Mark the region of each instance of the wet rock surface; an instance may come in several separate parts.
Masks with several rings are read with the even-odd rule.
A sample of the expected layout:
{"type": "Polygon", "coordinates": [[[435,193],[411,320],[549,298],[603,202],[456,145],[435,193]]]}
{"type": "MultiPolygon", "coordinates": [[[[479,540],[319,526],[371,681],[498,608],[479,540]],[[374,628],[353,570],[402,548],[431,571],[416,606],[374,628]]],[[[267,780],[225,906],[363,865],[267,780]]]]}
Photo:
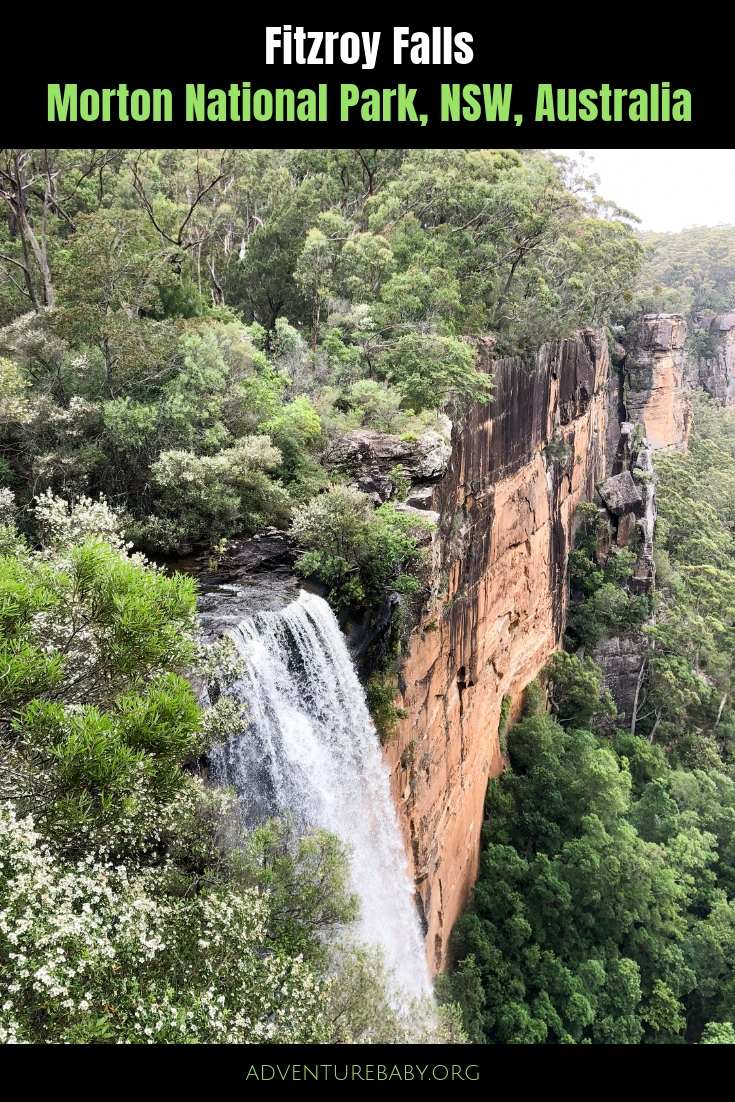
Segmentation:
{"type": "Polygon", "coordinates": [[[347,609],[340,621],[347,640],[347,645],[361,681],[364,683],[374,671],[378,669],[391,648],[394,621],[399,605],[399,598],[397,593],[385,593],[378,608],[369,610],[360,617],[351,620],[347,609]]]}
{"type": "Polygon", "coordinates": [[[229,542],[223,553],[217,556],[216,565],[210,552],[166,562],[166,569],[189,574],[196,578],[199,589],[197,609],[204,638],[211,641],[231,627],[237,626],[246,616],[265,611],[278,611],[297,598],[300,588],[309,588],[295,573],[293,568],[299,556],[293,540],[285,533],[273,528],[268,528],[250,538],[234,539],[229,542]]]}
{"type": "MultiPolygon", "coordinates": [[[[196,578],[199,590],[197,610],[204,640],[210,642],[256,613],[279,611],[298,598],[301,588],[325,597],[326,588],[313,579],[304,578],[295,572],[294,567],[301,553],[289,535],[275,528],[268,528],[250,538],[232,539],[218,559],[216,569],[211,569],[212,553],[203,553],[165,563],[167,569],[189,574],[196,578]]],[[[339,617],[359,677],[363,682],[380,666],[392,643],[393,619],[399,604],[398,594],[385,593],[378,607],[356,616],[346,608],[339,617]]],[[[427,530],[426,541],[431,542],[431,531],[427,530]]]]}

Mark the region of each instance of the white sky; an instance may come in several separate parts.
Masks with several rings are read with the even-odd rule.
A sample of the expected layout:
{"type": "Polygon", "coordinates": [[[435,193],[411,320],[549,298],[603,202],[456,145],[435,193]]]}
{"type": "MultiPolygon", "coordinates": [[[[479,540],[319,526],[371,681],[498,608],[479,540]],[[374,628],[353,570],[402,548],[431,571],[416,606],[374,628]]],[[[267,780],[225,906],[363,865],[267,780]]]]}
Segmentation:
{"type": "MultiPolygon", "coordinates": [[[[679,231],[686,226],[699,225],[735,224],[735,149],[584,149],[585,160],[592,162],[586,170],[600,177],[599,194],[636,214],[642,220],[638,229],[660,231],[679,231]]],[[[582,149],[554,149],[558,153],[578,159],[582,149]]]]}

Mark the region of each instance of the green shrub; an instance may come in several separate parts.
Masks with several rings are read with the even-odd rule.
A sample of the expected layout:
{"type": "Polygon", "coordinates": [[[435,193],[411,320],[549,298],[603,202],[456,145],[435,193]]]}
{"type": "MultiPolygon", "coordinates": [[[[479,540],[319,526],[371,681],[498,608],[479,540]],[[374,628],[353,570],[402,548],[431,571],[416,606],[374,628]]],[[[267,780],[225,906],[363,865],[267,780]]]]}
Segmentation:
{"type": "Polygon", "coordinates": [[[560,651],[553,654],[542,672],[547,680],[547,691],[554,715],[560,724],[580,727],[614,717],[616,713],[609,691],[605,688],[603,672],[590,658],[580,659],[575,655],[560,651]]]}
{"type": "Polygon", "coordinates": [[[149,545],[164,550],[177,548],[184,550],[196,541],[207,540],[214,545],[223,537],[239,533],[251,533],[269,523],[285,527],[290,514],[290,501],[286,491],[274,483],[268,475],[282,462],[281,452],[272,446],[268,437],[244,437],[231,447],[210,456],[200,456],[180,450],[161,453],[151,469],[157,516],[143,529],[149,545]],[[172,541],[167,547],[163,541],[167,539],[172,541]]]}
{"type": "Polygon", "coordinates": [[[297,567],[302,574],[316,576],[328,587],[328,601],[335,609],[350,606],[360,609],[375,604],[386,586],[403,593],[415,592],[419,584],[417,573],[423,562],[418,538],[430,523],[412,514],[400,514],[388,503],[375,510],[369,496],[343,486],[333,486],[327,494],[320,495],[295,512],[292,530],[300,544],[307,548],[297,567]]]}
{"type": "Polygon", "coordinates": [[[525,773],[552,745],[552,734],[556,726],[550,718],[544,715],[535,715],[523,719],[512,727],[507,736],[508,751],[512,767],[518,773],[525,773]]]}
{"type": "Polygon", "coordinates": [[[545,689],[541,684],[539,680],[535,679],[526,687],[523,705],[523,713],[524,717],[546,714],[547,708],[547,694],[545,689]]]}
{"type": "Polygon", "coordinates": [[[424,409],[440,407],[452,391],[461,399],[491,401],[492,379],[475,368],[476,353],[471,345],[454,337],[409,333],[401,337],[385,351],[381,365],[389,382],[403,394],[404,404],[418,413],[424,409]]]}
{"type": "Polygon", "coordinates": [[[408,710],[394,704],[398,689],[394,680],[389,674],[376,671],[370,677],[365,687],[366,699],[369,710],[373,719],[380,743],[384,745],[393,740],[397,735],[397,727],[398,721],[410,717],[408,710]]]}

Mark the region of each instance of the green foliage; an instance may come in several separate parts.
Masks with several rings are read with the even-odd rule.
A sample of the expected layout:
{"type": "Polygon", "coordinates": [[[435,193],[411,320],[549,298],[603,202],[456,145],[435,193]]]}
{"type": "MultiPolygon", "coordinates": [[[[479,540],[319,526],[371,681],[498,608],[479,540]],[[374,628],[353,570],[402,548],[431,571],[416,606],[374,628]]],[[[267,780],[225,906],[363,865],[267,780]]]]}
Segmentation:
{"type": "Polygon", "coordinates": [[[458,397],[470,400],[489,400],[492,387],[490,378],[474,368],[475,352],[470,345],[452,337],[407,334],[398,338],[382,356],[381,365],[388,381],[400,391],[406,405],[417,411],[441,405],[447,392],[455,392],[458,397]]]}
{"type": "MultiPolygon", "coordinates": [[[[625,765],[589,731],[563,729],[550,718],[539,715],[522,720],[508,735],[513,771],[490,783],[481,870],[470,913],[458,921],[453,938],[458,959],[471,963],[469,994],[464,1001],[466,1029],[494,1043],[638,1043],[644,1036],[676,1043],[684,1024],[681,999],[696,983],[679,944],[686,930],[687,876],[692,860],[683,853],[687,846],[703,845],[711,863],[711,841],[695,832],[678,857],[642,839],[629,822],[631,779],[625,765]]],[[[452,977],[453,997],[459,1002],[464,964],[452,977]]]]}
{"type": "Polygon", "coordinates": [[[533,151],[521,156],[513,150],[410,150],[396,176],[370,204],[370,227],[387,235],[399,268],[383,288],[382,297],[390,305],[393,282],[401,287],[397,297],[403,314],[423,312],[444,326],[462,324],[465,333],[492,330],[498,333],[503,351],[531,350],[569,325],[589,324],[624,293],[636,277],[641,249],[624,223],[602,219],[586,184],[566,162],[558,165],[533,151]],[[581,199],[565,187],[565,174],[581,199]]]}
{"type": "MultiPolygon", "coordinates": [[[[638,625],[647,644],[635,735],[619,730],[600,738],[615,715],[593,662],[567,653],[554,654],[544,673],[554,718],[533,710],[507,734],[512,770],[488,785],[482,864],[471,911],[458,922],[453,936],[458,965],[444,983],[448,996],[461,1006],[468,1035],[489,1043],[733,1043],[735,1014],[735,787],[730,762],[734,735],[730,699],[734,620],[732,476],[735,462],[735,432],[731,418],[697,394],[688,453],[657,458],[658,513],[654,621],[638,625]]],[[[623,551],[600,566],[596,560],[594,507],[585,511],[577,546],[568,558],[574,605],[569,632],[589,646],[601,637],[632,626],[625,586],[634,557],[623,551]]]]}
{"type": "Polygon", "coordinates": [[[546,716],[542,715],[537,715],[525,718],[513,727],[507,738],[508,749],[511,763],[516,772],[524,773],[530,768],[538,757],[550,748],[552,729],[546,716]]]}
{"type": "Polygon", "coordinates": [[[729,1022],[721,1023],[713,1022],[707,1024],[703,1032],[700,1044],[735,1044],[735,1027],[729,1022]]]}
{"type": "Polygon", "coordinates": [[[429,523],[422,518],[399,513],[388,503],[375,510],[369,496],[342,486],[333,486],[329,491],[295,511],[292,531],[301,545],[307,549],[297,565],[304,576],[314,575],[328,587],[328,600],[337,609],[347,606],[365,608],[376,602],[386,585],[402,593],[414,592],[419,583],[415,571],[421,568],[422,560],[419,538],[429,523]]]}
{"type": "Polygon", "coordinates": [[[326,473],[313,456],[312,450],[322,437],[323,431],[321,420],[310,399],[304,396],[298,396],[269,420],[261,423],[260,431],[269,435],[281,454],[281,461],[273,470],[273,474],[288,490],[290,495],[299,500],[307,500],[326,486],[327,480],[326,473]]]}
{"type": "Polygon", "coordinates": [[[707,227],[690,227],[678,233],[661,234],[651,233],[641,235],[646,252],[646,262],[640,277],[641,294],[660,301],[666,295],[679,295],[675,307],[693,317],[698,310],[707,309],[715,313],[724,313],[731,309],[735,298],[735,228],[728,226],[707,227]]]}
{"type": "Polygon", "coordinates": [[[595,532],[585,531],[578,535],[576,548],[569,553],[568,573],[572,595],[568,616],[567,630],[570,640],[575,644],[592,649],[601,639],[618,633],[640,629],[650,615],[650,603],[648,597],[631,594],[625,588],[633,572],[636,557],[633,552],[625,548],[609,555],[603,567],[597,563],[595,532]]]}
{"type": "Polygon", "coordinates": [[[572,165],[536,152],[477,150],[149,150],[6,150],[1,157],[7,188],[0,221],[0,355],[10,363],[0,415],[0,460],[3,484],[16,486],[22,506],[30,505],[31,491],[105,497],[127,513],[133,541],[158,552],[185,551],[194,543],[283,518],[283,511],[267,484],[242,492],[204,460],[224,465],[245,437],[268,435],[282,457],[266,474],[304,504],[328,484],[320,460],[328,437],[362,426],[393,433],[422,432],[445,403],[492,399],[489,375],[477,369],[472,335],[489,336],[498,353],[533,351],[544,339],[569,335],[579,324],[594,324],[626,293],[639,264],[640,247],[612,206],[602,207],[572,165]],[[184,453],[195,485],[174,494],[166,469],[184,453]],[[216,485],[205,503],[200,484],[203,469],[216,485]]]}
{"type": "Polygon", "coordinates": [[[601,722],[607,717],[614,717],[616,713],[610,694],[604,687],[603,673],[588,656],[583,661],[575,655],[561,651],[553,654],[542,672],[547,681],[547,692],[555,718],[560,724],[581,727],[601,722]]]}
{"type": "Polygon", "coordinates": [[[287,817],[245,832],[233,791],[206,787],[195,774],[199,759],[214,743],[242,730],[248,718],[226,691],[242,674],[242,664],[227,638],[208,648],[196,643],[193,582],[179,574],[170,577],[127,551],[117,519],[103,502],[68,503],[47,495],[36,505],[43,547],[33,551],[13,529],[13,495],[3,490],[0,503],[0,651],[5,673],[0,694],[0,908],[0,1042],[39,1044],[315,1044],[378,1040],[390,1043],[464,1041],[453,1009],[436,1018],[428,1002],[404,1006],[382,961],[363,947],[344,942],[345,930],[357,917],[357,900],[349,888],[349,855],[337,838],[321,830],[299,837],[287,817]],[[202,710],[185,672],[195,673],[215,705],[202,710]]]}
{"type": "Polygon", "coordinates": [[[81,830],[89,835],[118,830],[156,792],[170,799],[182,782],[181,766],[196,760],[204,747],[199,710],[183,673],[193,657],[194,597],[191,581],[178,574],[171,578],[144,568],[102,540],[89,535],[82,544],[61,551],[0,558],[1,651],[5,674],[0,702],[3,796],[15,800],[19,811],[32,814],[50,837],[74,852],[81,830]]]}
{"type": "Polygon", "coordinates": [[[348,855],[339,839],[323,831],[312,831],[303,836],[297,836],[292,822],[284,818],[272,820],[254,829],[239,852],[235,854],[235,876],[242,885],[256,888],[268,897],[268,914],[265,939],[272,947],[326,966],[329,958],[329,937],[354,921],[358,914],[360,900],[348,889],[348,855]]]}
{"type": "Polygon", "coordinates": [[[732,507],[735,484],[735,439],[731,419],[702,394],[695,394],[694,423],[687,454],[659,458],[656,463],[658,487],[657,558],[658,599],[655,624],[645,629],[651,644],[643,703],[644,731],[657,722],[657,737],[679,746],[678,753],[692,756],[693,746],[687,746],[687,737],[696,734],[697,751],[731,754],[735,732],[730,700],[731,675],[735,656],[735,541],[735,513],[732,507]],[[709,742],[698,737],[702,734],[710,736],[709,742]]]}
{"type": "Polygon", "coordinates": [[[498,736],[500,748],[504,756],[507,752],[507,735],[512,704],[512,698],[509,694],[502,698],[499,717],[498,730],[498,736]]]}
{"type": "Polygon", "coordinates": [[[281,461],[281,453],[271,445],[268,437],[246,437],[213,456],[200,456],[184,451],[162,452],[152,467],[151,480],[155,495],[156,511],[145,528],[146,542],[163,550],[190,547],[193,541],[208,539],[214,544],[223,536],[243,532],[251,533],[271,522],[285,528],[289,515],[289,498],[285,491],[273,483],[266,472],[274,470],[281,461]]]}
{"type": "Polygon", "coordinates": [[[350,386],[342,402],[355,414],[360,427],[370,427],[382,432],[394,433],[402,430],[413,411],[401,409],[403,394],[401,390],[373,379],[363,379],[350,386]]]}
{"type": "Polygon", "coordinates": [[[523,716],[527,717],[547,714],[548,694],[537,678],[527,686],[525,693],[523,707],[523,716]]]}
{"type": "Polygon", "coordinates": [[[507,733],[509,720],[512,704],[512,697],[507,695],[502,698],[499,719],[499,735],[502,737],[507,733]]]}
{"type": "MultiPolygon", "coordinates": [[[[297,1043],[325,1041],[328,1031],[324,1013],[326,993],[307,962],[268,952],[263,940],[268,911],[265,897],[222,884],[196,892],[178,894],[168,890],[166,870],[136,870],[134,865],[96,859],[92,852],[84,863],[66,864],[50,853],[28,818],[19,822],[6,808],[0,815],[0,896],[4,913],[0,938],[0,975],[4,990],[0,1036],[5,1043],[66,1044],[297,1043]]],[[[190,800],[178,808],[180,820],[194,818],[190,800]]]]}
{"type": "MultiPolygon", "coordinates": [[[[643,629],[654,641],[640,712],[652,735],[606,732],[615,715],[600,672],[590,660],[565,653],[554,654],[543,674],[554,717],[545,714],[537,691],[523,719],[507,733],[511,769],[488,785],[481,868],[470,911],[454,926],[453,941],[456,965],[439,989],[461,1007],[466,1033],[481,1043],[731,1043],[735,985],[735,782],[722,760],[715,708],[704,709],[706,682],[692,660],[698,649],[700,665],[716,670],[716,645],[730,644],[726,618],[716,618],[692,640],[692,597],[681,579],[689,557],[700,556],[700,569],[691,572],[700,620],[706,616],[718,590],[700,590],[702,568],[729,546],[719,514],[712,538],[681,530],[661,561],[662,596],[656,607],[656,623],[643,629]],[[667,715],[666,751],[651,739],[663,726],[667,715]],[[676,675],[660,690],[662,667],[676,675]],[[708,713],[711,732],[700,725],[708,713]]],[[[697,508],[672,492],[681,485],[702,495],[713,492],[679,470],[699,462],[715,486],[710,465],[715,454],[726,470],[730,423],[709,417],[706,403],[688,455],[661,461],[664,524],[680,508],[697,508]]],[[[570,567],[583,582],[590,572],[571,560],[570,567]]]]}
{"type": "Polygon", "coordinates": [[[384,745],[396,738],[398,733],[397,727],[398,721],[410,717],[408,710],[395,704],[395,700],[398,692],[395,681],[389,674],[379,671],[374,671],[365,685],[366,700],[371,715],[373,719],[380,743],[384,745]]]}
{"type": "MultiPolygon", "coordinates": [[[[348,948],[335,965],[333,930],[353,914],[345,883],[345,856],[327,836],[296,839],[288,823],[271,823],[247,840],[225,795],[215,798],[191,777],[202,749],[244,720],[226,693],[203,714],[184,676],[193,659],[191,589],[134,559],[100,494],[120,511],[127,533],[137,545],[169,553],[207,541],[216,560],[226,538],[272,523],[286,527],[295,503],[294,532],[305,550],[299,569],[324,581],[333,607],[367,608],[388,588],[419,599],[427,538],[426,522],[329,483],[321,460],[331,437],[358,427],[416,437],[437,423],[444,404],[491,400],[489,375],[477,369],[474,336],[501,354],[528,353],[626,306],[641,263],[641,247],[616,207],[599,200],[574,165],[546,153],[509,150],[8,150],[0,154],[4,198],[0,230],[0,478],[19,498],[0,497],[6,692],[2,779],[22,820],[4,818],[2,904],[18,942],[0,947],[0,969],[23,993],[3,1019],[4,1038],[41,1043],[360,1043],[428,1039],[432,1030],[395,1014],[382,961],[348,948]],[[58,943],[68,960],[86,962],[65,978],[49,963],[58,943]],[[98,940],[86,917],[100,898],[98,940]],[[32,987],[18,971],[26,967],[46,979],[32,987]],[[323,982],[330,967],[342,977],[327,992],[323,982]],[[26,544],[13,525],[18,517],[31,541],[26,544]]],[[[585,545],[572,565],[584,608],[577,642],[641,622],[649,613],[644,599],[628,597],[625,556],[599,568],[585,545]]],[[[602,989],[588,968],[580,1000],[594,990],[602,1037],[624,1039],[674,1030],[664,991],[652,1017],[633,1019],[639,983],[650,1002],[653,984],[613,950],[602,989]]],[[[515,988],[503,1029],[513,1039],[578,1033],[591,1012],[559,1008],[548,984],[528,1008],[515,988]]],[[[550,698],[565,731],[586,718],[604,724],[605,706],[590,670],[557,668],[550,698]]],[[[527,693],[525,718],[509,742],[525,780],[537,769],[535,732],[552,757],[565,737],[547,716],[541,689],[527,693]]],[[[677,706],[711,723],[715,706],[679,650],[655,647],[677,689],[659,731],[677,706]]],[[[460,966],[457,993],[476,1040],[485,1035],[487,959],[474,949],[460,966]]],[[[612,766],[573,744],[604,831],[615,832],[612,766]]],[[[369,686],[377,728],[388,739],[400,715],[391,680],[382,672],[369,686]]],[[[661,836],[667,832],[667,801],[653,789],[637,812],[642,831],[661,836]]],[[[689,730],[673,753],[712,776],[712,744],[686,742],[689,730]]],[[[660,764],[652,752],[629,754],[639,800],[660,764]]],[[[729,674],[720,631],[716,661],[702,648],[708,682],[724,692],[729,674]]],[[[496,789],[499,835],[511,846],[514,791],[496,789]]],[[[707,878],[690,851],[692,891],[707,895],[707,878]]],[[[727,703],[716,724],[720,746],[735,726],[727,703]]],[[[710,812],[706,827],[724,840],[723,816],[710,812]]],[[[721,908],[711,935],[722,946],[727,917],[721,908]]],[[[595,860],[608,861],[607,845],[591,832],[595,860]]],[[[719,994],[709,1019],[728,1019],[719,994]]],[[[575,842],[584,839],[578,791],[575,842]]],[[[660,977],[677,1000],[682,994],[668,974],[660,977]]],[[[449,1013],[442,1037],[459,1037],[449,1013]]],[[[674,564],[671,592],[684,585],[674,564]]]]}

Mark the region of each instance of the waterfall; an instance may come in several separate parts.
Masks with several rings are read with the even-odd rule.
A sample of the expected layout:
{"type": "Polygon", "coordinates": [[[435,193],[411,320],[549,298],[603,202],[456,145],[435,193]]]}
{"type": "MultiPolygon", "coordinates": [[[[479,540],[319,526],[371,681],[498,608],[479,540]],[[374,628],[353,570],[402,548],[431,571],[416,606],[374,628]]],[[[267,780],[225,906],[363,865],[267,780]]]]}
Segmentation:
{"type": "Polygon", "coordinates": [[[337,835],[351,849],[351,887],[362,899],[358,935],[367,944],[379,943],[399,985],[413,997],[431,991],[414,895],[389,784],[389,776],[359,682],[338,623],[325,600],[302,590],[298,599],[281,612],[259,612],[228,631],[247,667],[237,690],[249,706],[249,723],[245,731],[218,752],[213,763],[216,775],[235,786],[242,799],[247,818],[255,822],[288,809],[300,828],[322,828],[337,835]]]}

